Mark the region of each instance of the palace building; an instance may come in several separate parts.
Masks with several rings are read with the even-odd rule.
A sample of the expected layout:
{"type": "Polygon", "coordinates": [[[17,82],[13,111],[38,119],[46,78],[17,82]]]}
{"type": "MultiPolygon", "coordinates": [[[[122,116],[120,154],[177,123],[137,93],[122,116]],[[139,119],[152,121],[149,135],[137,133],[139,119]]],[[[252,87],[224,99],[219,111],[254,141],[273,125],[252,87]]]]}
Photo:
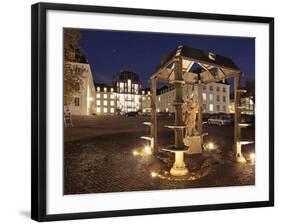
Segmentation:
{"type": "MultiPolygon", "coordinates": [[[[225,83],[221,82],[219,83],[213,83],[202,86],[202,99],[203,113],[229,113],[230,97],[230,86],[225,83]]],[[[174,101],[175,95],[175,91],[172,87],[168,87],[163,89],[157,97],[157,101],[156,105],[157,109],[157,112],[174,112],[174,108],[171,103],[174,101]]],[[[185,99],[193,93],[198,96],[198,88],[196,85],[192,87],[187,85],[183,87],[183,99],[185,99]]]]}

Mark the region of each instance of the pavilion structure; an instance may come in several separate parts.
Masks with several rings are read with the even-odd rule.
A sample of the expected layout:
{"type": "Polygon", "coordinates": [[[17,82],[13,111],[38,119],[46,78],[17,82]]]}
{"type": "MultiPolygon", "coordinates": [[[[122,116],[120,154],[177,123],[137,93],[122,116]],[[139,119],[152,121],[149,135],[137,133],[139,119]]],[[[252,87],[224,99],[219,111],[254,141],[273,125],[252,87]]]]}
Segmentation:
{"type": "Polygon", "coordinates": [[[195,150],[200,153],[202,148],[204,132],[202,133],[203,128],[202,109],[202,94],[201,92],[204,85],[214,82],[218,82],[225,79],[234,78],[234,98],[235,104],[234,127],[234,146],[236,161],[239,162],[246,162],[240,147],[248,142],[241,139],[241,129],[248,125],[241,123],[240,115],[243,109],[240,102],[240,96],[245,90],[240,89],[239,82],[240,84],[241,71],[232,60],[226,57],[210,52],[192,48],[187,46],[178,46],[162,61],[150,78],[151,86],[151,122],[149,122],[150,130],[150,135],[148,139],[150,143],[153,153],[156,155],[159,151],[157,144],[157,128],[156,93],[157,81],[169,83],[175,87],[175,97],[172,106],[174,107],[175,115],[174,123],[166,126],[168,128],[174,131],[174,144],[166,147],[161,148],[161,150],[168,151],[175,153],[175,161],[173,166],[170,171],[170,174],[174,176],[183,176],[188,174],[188,170],[185,165],[184,160],[184,153],[189,151],[192,146],[195,150]],[[184,100],[182,96],[182,88],[184,85],[188,85],[192,86],[197,85],[198,93],[198,104],[199,104],[196,121],[198,130],[196,136],[191,136],[190,141],[188,145],[184,143],[184,137],[185,125],[183,119],[183,108],[184,100]],[[200,68],[200,72],[193,72],[194,65],[200,68]]]}

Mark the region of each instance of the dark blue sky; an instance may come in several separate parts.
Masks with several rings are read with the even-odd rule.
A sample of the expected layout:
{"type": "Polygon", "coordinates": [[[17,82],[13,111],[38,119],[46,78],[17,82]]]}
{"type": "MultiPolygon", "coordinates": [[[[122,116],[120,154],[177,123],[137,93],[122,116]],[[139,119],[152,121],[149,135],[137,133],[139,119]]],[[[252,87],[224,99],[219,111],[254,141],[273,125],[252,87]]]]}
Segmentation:
{"type": "Polygon", "coordinates": [[[80,46],[84,51],[91,66],[95,82],[111,84],[114,78],[119,71],[123,69],[130,69],[137,73],[140,77],[144,88],[149,86],[147,81],[164,55],[166,55],[179,45],[186,45],[191,47],[209,51],[231,58],[244,74],[242,82],[248,79],[254,80],[255,76],[255,38],[226,37],[220,36],[212,36],[177,34],[155,33],[135,32],[113,31],[97,30],[81,30],[81,35],[80,46]]]}

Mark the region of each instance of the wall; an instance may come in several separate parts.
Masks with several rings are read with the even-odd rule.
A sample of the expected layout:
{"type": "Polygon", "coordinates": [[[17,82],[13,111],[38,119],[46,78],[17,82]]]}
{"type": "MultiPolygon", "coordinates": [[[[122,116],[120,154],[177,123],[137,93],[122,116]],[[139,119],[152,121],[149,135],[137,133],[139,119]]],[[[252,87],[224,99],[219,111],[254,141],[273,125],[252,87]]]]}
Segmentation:
{"type": "MultiPolygon", "coordinates": [[[[0,161],[1,182],[0,187],[0,209],[1,213],[0,223],[27,224],[36,222],[29,219],[30,209],[30,123],[31,119],[30,114],[30,6],[35,0],[29,1],[16,0],[14,1],[3,1],[1,5],[1,33],[0,37],[1,43],[1,53],[0,57],[1,65],[1,106],[6,110],[0,110],[0,116],[1,122],[0,127],[1,139],[0,148],[1,152],[0,161]]],[[[116,223],[129,224],[134,223],[138,224],[149,223],[172,223],[176,222],[189,223],[226,223],[230,224],[245,223],[276,223],[280,222],[280,214],[281,164],[278,160],[281,156],[280,150],[281,144],[279,137],[281,124],[279,115],[276,119],[276,156],[276,208],[264,208],[222,211],[202,212],[177,214],[113,218],[63,222],[53,222],[63,224],[90,223],[103,224],[116,223]]],[[[276,62],[280,62],[280,42],[281,38],[280,27],[280,7],[278,1],[255,1],[237,0],[233,1],[205,0],[190,1],[186,0],[162,1],[140,0],[87,0],[60,0],[60,2],[66,2],[82,4],[111,5],[119,6],[193,11],[204,12],[259,15],[276,17],[276,34],[275,38],[276,62]]],[[[281,114],[280,102],[281,92],[277,85],[281,83],[280,74],[280,63],[276,63],[276,91],[275,96],[276,102],[276,115],[281,114]]]]}

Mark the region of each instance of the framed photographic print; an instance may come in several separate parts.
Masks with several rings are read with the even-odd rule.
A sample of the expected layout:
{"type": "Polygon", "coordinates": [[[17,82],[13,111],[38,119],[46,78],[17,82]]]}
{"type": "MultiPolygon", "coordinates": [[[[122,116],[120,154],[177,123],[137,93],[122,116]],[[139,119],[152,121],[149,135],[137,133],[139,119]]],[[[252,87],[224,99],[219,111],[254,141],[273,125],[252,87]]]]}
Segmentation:
{"type": "Polygon", "coordinates": [[[141,9],[45,3],[39,3],[32,6],[32,220],[44,221],[153,214],[256,207],[274,206],[274,18],[141,9]]]}

